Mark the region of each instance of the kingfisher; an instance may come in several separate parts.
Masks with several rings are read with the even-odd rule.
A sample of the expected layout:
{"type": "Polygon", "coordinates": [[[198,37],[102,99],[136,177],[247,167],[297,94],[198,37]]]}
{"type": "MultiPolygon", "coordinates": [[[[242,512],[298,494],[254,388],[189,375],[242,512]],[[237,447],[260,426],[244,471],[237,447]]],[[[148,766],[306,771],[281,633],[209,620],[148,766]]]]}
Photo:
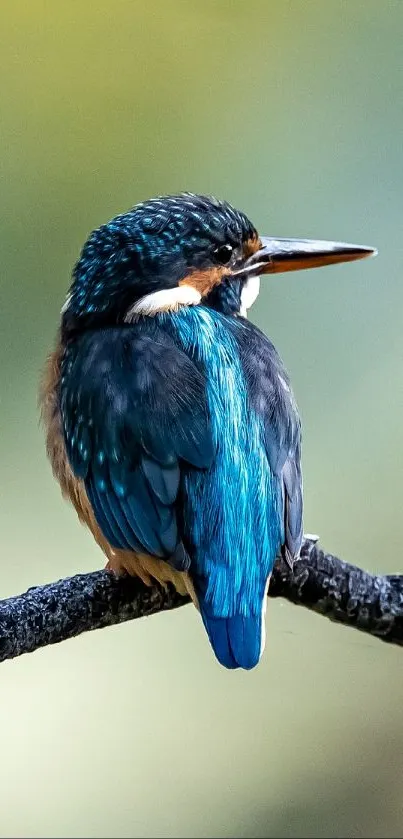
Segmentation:
{"type": "Polygon", "coordinates": [[[40,399],[48,456],[64,496],[69,499],[105,554],[110,572],[139,576],[146,585],[172,583],[180,593],[189,593],[198,609],[217,660],[225,667],[251,669],[259,662],[265,643],[264,619],[269,581],[275,560],[282,558],[291,568],[301,549],[303,504],[301,462],[301,423],[287,372],[272,342],[246,316],[258,295],[261,276],[359,259],[375,253],[373,248],[320,240],[282,239],[260,236],[249,218],[222,199],[189,193],[146,199],[92,232],[81,251],[63,309],[55,347],[47,361],[41,385],[40,399]]]}

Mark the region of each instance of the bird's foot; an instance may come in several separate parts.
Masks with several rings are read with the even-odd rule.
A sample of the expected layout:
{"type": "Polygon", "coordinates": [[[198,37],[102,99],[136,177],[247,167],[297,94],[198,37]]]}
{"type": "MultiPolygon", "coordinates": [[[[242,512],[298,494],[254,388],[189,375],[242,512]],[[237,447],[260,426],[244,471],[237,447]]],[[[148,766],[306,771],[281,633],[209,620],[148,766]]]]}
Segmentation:
{"type": "Polygon", "coordinates": [[[105,566],[105,569],[117,577],[128,576],[126,575],[138,577],[142,580],[145,585],[150,586],[153,584],[150,576],[144,569],[135,554],[127,551],[110,551],[108,560],[105,566]]]}

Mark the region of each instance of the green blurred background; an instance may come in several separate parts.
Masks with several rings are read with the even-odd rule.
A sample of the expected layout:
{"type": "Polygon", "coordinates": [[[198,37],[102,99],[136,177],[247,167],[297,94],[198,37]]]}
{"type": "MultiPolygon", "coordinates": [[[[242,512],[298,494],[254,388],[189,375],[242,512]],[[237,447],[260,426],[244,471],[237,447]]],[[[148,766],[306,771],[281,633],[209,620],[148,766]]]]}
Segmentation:
{"type": "MultiPolygon", "coordinates": [[[[1,598],[22,591],[25,587],[101,566],[103,557],[61,496],[47,464],[36,408],[37,381],[44,357],[52,344],[71,269],[89,230],[148,195],[183,190],[213,192],[247,211],[262,233],[347,240],[379,247],[377,260],[267,279],[251,317],[272,336],[290,371],[304,424],[305,530],[319,533],[324,547],[376,572],[401,569],[403,292],[402,267],[403,2],[383,0],[144,2],[4,2],[0,10],[1,68],[1,307],[1,598]]],[[[96,837],[397,837],[403,835],[402,653],[284,602],[272,602],[268,614],[268,648],[261,664],[253,673],[227,672],[216,664],[195,609],[190,607],[79,638],[2,665],[0,679],[0,835],[96,837]]]]}

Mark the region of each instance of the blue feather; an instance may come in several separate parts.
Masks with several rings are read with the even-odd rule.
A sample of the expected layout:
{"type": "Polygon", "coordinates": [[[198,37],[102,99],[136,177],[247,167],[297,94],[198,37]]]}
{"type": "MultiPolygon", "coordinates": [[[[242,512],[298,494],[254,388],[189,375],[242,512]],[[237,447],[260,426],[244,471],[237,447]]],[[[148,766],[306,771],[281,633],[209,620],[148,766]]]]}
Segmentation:
{"type": "Polygon", "coordinates": [[[267,580],[284,538],[283,509],[281,483],[270,467],[265,444],[265,430],[261,419],[250,407],[249,394],[236,340],[225,317],[212,310],[198,306],[169,316],[159,316],[165,328],[177,335],[185,352],[204,367],[213,439],[217,454],[208,473],[186,472],[184,480],[184,526],[186,540],[192,545],[191,570],[204,622],[218,659],[228,667],[253,667],[260,657],[262,630],[262,606],[267,580]]]}
{"type": "Polygon", "coordinates": [[[170,505],[175,501],[179,487],[180,475],[180,471],[177,462],[170,466],[164,468],[151,458],[144,456],[141,462],[141,467],[150,485],[158,499],[165,505],[170,505]]]}
{"type": "Polygon", "coordinates": [[[262,650],[262,614],[260,617],[253,615],[247,617],[239,614],[226,618],[210,616],[202,607],[201,612],[204,624],[211,644],[220,663],[230,669],[235,669],[240,667],[244,669],[251,669],[258,664],[262,650]]]}

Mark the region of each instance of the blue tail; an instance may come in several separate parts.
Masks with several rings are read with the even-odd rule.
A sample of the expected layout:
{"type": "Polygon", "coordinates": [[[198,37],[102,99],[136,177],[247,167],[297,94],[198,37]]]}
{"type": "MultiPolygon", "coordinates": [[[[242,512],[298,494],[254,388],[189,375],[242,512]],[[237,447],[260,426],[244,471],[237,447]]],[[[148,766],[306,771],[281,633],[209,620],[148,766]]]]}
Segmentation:
{"type": "Polygon", "coordinates": [[[260,659],[262,644],[262,615],[253,615],[246,617],[239,615],[228,617],[216,617],[207,613],[200,603],[203,621],[216,657],[221,664],[230,669],[243,668],[249,670],[256,666],[260,659]]]}

